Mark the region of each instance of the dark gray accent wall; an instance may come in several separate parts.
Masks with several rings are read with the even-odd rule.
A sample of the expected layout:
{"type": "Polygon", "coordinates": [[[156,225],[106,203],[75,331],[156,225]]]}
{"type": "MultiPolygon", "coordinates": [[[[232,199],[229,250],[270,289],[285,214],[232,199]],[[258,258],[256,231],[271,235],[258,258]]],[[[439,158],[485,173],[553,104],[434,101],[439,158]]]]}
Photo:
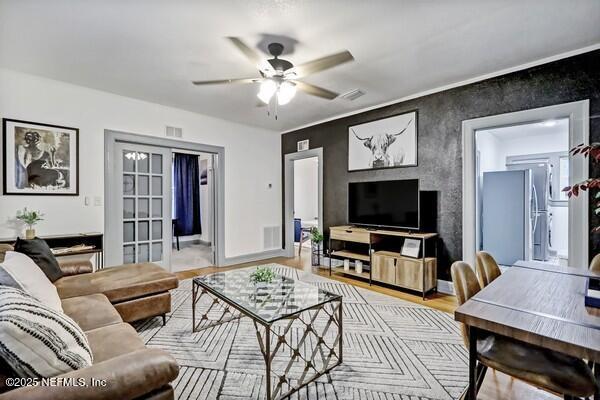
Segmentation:
{"type": "MultiPolygon", "coordinates": [[[[324,147],[324,228],[347,223],[347,182],[389,179],[419,178],[422,190],[438,191],[438,230],[443,250],[438,273],[440,279],[449,279],[449,265],[462,257],[462,158],[461,124],[463,120],[535,108],[586,99],[590,99],[590,141],[600,141],[600,54],[599,50],[448,90],[312,126],[282,135],[282,154],[296,152],[296,141],[309,139],[311,148],[324,147]],[[347,172],[348,136],[347,127],[367,121],[394,115],[418,109],[418,166],[370,171],[347,172]]],[[[597,243],[590,243],[591,256],[599,251],[597,243]]],[[[598,168],[591,168],[590,176],[598,176],[598,168]]],[[[591,223],[597,223],[596,219],[590,215],[591,223]]]]}

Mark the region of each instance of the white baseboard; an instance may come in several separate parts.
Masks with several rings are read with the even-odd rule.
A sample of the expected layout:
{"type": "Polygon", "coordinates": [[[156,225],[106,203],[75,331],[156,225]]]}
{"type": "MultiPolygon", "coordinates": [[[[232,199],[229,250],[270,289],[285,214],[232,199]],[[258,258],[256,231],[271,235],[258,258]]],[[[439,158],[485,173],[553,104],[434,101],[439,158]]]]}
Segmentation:
{"type": "Polygon", "coordinates": [[[227,266],[249,262],[258,261],[276,257],[286,257],[286,252],[282,249],[276,249],[260,252],[243,255],[231,257],[226,257],[224,262],[221,266],[227,266]]]}
{"type": "Polygon", "coordinates": [[[454,295],[454,289],[453,285],[451,281],[441,280],[437,280],[438,292],[446,294],[454,295]]]}

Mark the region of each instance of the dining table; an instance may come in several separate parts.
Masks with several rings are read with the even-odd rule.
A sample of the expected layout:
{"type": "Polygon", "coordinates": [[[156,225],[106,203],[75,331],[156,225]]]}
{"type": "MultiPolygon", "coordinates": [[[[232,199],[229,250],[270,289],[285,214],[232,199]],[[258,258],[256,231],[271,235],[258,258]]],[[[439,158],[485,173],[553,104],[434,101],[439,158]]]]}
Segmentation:
{"type": "MultiPolygon", "coordinates": [[[[600,309],[586,306],[585,299],[589,278],[600,278],[599,274],[584,269],[553,265],[537,262],[519,262],[505,269],[501,275],[455,310],[455,319],[469,326],[469,385],[466,392],[466,399],[475,400],[477,396],[477,360],[476,339],[482,331],[491,332],[533,345],[549,349],[588,361],[593,368],[596,380],[600,382],[600,309]]],[[[600,399],[600,395],[596,392],[594,400],[600,399]]]]}

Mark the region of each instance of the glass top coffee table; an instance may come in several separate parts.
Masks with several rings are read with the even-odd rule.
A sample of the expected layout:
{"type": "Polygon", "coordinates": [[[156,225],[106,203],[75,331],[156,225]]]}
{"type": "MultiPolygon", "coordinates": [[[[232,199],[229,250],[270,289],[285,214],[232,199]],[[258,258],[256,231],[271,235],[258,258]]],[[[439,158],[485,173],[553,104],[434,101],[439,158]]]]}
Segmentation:
{"type": "Polygon", "coordinates": [[[193,332],[197,332],[224,323],[244,317],[250,318],[253,323],[261,352],[266,365],[266,400],[285,398],[342,363],[342,345],[343,325],[342,296],[321,289],[314,285],[278,275],[269,283],[252,283],[250,276],[255,268],[244,268],[193,278],[192,293],[193,332]]]}

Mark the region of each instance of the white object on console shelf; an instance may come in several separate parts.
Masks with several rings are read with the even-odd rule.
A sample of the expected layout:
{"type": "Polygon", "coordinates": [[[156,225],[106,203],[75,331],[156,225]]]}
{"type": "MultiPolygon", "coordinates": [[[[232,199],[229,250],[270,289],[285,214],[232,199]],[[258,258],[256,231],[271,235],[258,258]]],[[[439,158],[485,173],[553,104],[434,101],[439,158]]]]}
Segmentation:
{"type": "Polygon", "coordinates": [[[363,270],[363,265],[361,260],[356,260],[355,263],[355,269],[358,274],[361,274],[363,270]]]}

